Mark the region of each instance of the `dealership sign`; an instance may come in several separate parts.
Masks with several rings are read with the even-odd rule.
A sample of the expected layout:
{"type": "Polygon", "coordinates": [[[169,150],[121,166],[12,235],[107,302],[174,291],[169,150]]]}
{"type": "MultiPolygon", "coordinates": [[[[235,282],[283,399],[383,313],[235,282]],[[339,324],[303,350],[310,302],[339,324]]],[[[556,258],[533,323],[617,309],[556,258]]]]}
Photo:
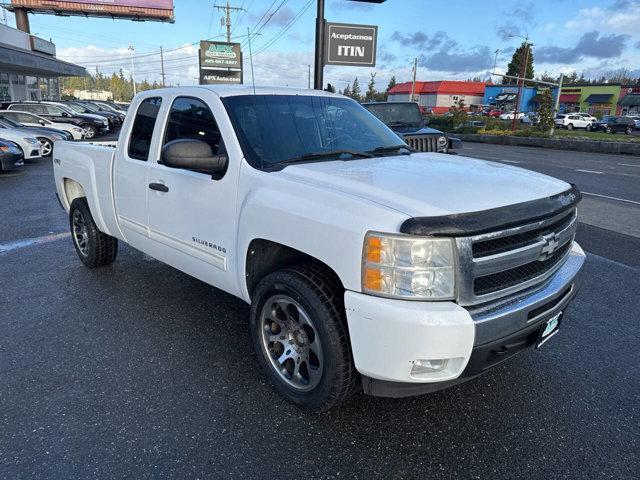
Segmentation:
{"type": "Polygon", "coordinates": [[[377,26],[346,24],[326,22],[325,31],[325,41],[324,64],[328,65],[361,66],[371,67],[375,66],[376,60],[377,34],[377,26]]]}
{"type": "Polygon", "coordinates": [[[139,20],[157,20],[174,22],[174,9],[173,0],[67,0],[63,1],[53,0],[11,0],[11,4],[7,7],[11,10],[18,8],[24,8],[31,12],[48,13],[59,15],[77,15],[101,17],[115,17],[139,20]]]}
{"type": "Polygon", "coordinates": [[[232,68],[241,69],[242,67],[240,43],[234,43],[218,42],[200,41],[200,62],[201,68],[232,68]]]}
{"type": "Polygon", "coordinates": [[[199,78],[201,85],[214,84],[243,84],[242,55],[240,44],[236,43],[218,42],[204,40],[200,42],[199,59],[199,69],[200,73],[199,78]]]}

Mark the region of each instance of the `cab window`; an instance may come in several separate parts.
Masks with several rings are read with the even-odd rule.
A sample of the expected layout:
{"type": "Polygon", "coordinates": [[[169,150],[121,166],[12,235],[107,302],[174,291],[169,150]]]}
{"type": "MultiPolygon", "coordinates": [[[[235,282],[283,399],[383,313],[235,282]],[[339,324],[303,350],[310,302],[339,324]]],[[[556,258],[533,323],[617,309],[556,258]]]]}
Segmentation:
{"type": "Polygon", "coordinates": [[[224,148],[219,129],[212,113],[208,106],[203,101],[196,98],[186,97],[179,97],[174,100],[170,110],[164,140],[164,144],[179,139],[191,139],[200,140],[208,144],[211,148],[214,155],[224,153],[224,148]]]}
{"type": "Polygon", "coordinates": [[[159,97],[152,97],[142,101],[137,111],[132,128],[129,142],[128,153],[129,157],[138,160],[147,161],[149,154],[153,132],[160,107],[162,99],[159,97]]]}

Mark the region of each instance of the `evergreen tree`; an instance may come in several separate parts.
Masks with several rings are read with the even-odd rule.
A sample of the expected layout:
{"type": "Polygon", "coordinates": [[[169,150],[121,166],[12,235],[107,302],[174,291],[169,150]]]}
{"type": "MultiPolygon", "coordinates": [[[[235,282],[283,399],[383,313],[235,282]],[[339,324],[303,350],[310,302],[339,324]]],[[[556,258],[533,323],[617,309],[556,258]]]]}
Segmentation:
{"type": "Polygon", "coordinates": [[[361,90],[359,85],[358,78],[356,77],[351,88],[351,95],[350,95],[354,100],[359,101],[361,100],[361,90]]]}
{"type": "Polygon", "coordinates": [[[389,81],[386,91],[388,93],[390,89],[391,89],[397,84],[395,75],[393,75],[389,81]]]}
{"type": "Polygon", "coordinates": [[[539,130],[547,132],[554,126],[554,113],[553,111],[554,105],[553,99],[550,88],[546,88],[538,91],[541,97],[538,103],[539,106],[537,111],[539,119],[537,126],[539,130]]]}
{"type": "MultiPolygon", "coordinates": [[[[527,63],[524,78],[534,78],[533,53],[531,46],[527,46],[524,41],[515,51],[510,62],[507,67],[506,75],[510,76],[519,77],[522,75],[523,62],[525,61],[525,55],[527,58],[527,63]],[[528,54],[526,53],[528,48],[528,54]]],[[[503,78],[503,84],[517,84],[516,80],[508,78],[503,78]]]]}
{"type": "Polygon", "coordinates": [[[342,94],[348,97],[351,97],[351,88],[350,83],[347,83],[347,84],[342,92],[342,94]]]}
{"type": "Polygon", "coordinates": [[[370,81],[369,81],[367,89],[364,100],[368,102],[374,101],[376,99],[376,95],[377,93],[375,89],[375,79],[376,73],[374,72],[375,73],[371,73],[370,81]]]}

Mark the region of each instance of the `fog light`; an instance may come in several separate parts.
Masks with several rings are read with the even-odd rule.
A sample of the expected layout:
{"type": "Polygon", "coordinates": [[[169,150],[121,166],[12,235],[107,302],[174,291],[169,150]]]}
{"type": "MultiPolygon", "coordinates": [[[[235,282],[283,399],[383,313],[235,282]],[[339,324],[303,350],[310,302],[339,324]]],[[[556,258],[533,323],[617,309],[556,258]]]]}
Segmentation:
{"type": "Polygon", "coordinates": [[[411,372],[411,376],[418,376],[435,373],[441,371],[445,369],[448,363],[448,359],[436,359],[434,360],[415,360],[412,367],[411,372]]]}

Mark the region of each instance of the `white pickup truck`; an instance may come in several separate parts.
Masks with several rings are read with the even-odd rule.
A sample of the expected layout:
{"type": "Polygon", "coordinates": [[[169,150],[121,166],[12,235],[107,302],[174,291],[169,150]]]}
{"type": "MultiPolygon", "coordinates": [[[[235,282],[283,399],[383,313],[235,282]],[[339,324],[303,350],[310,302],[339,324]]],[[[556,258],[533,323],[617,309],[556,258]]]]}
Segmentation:
{"type": "Polygon", "coordinates": [[[310,410],[329,409],[359,387],[371,395],[398,397],[434,391],[474,377],[526,347],[539,346],[558,332],[563,312],[576,293],[586,255],[574,240],[579,190],[563,181],[503,164],[437,153],[417,153],[359,103],[339,95],[307,90],[222,86],[169,88],[136,95],[116,144],[110,146],[61,142],[54,156],[55,183],[61,204],[69,214],[72,237],[78,256],[90,268],[114,262],[120,241],[249,303],[252,342],[260,363],[275,388],[295,404],[310,410]]]}

